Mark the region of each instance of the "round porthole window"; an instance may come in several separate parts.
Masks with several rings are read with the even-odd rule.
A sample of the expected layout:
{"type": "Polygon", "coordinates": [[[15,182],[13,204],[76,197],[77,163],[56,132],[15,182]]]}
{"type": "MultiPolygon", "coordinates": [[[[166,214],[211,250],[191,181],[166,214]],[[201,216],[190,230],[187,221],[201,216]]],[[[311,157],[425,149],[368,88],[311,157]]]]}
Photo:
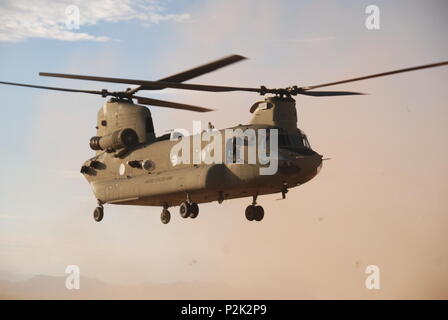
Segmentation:
{"type": "Polygon", "coordinates": [[[153,161],[149,160],[143,160],[142,164],[142,168],[147,171],[150,171],[155,169],[155,163],[153,161]]]}

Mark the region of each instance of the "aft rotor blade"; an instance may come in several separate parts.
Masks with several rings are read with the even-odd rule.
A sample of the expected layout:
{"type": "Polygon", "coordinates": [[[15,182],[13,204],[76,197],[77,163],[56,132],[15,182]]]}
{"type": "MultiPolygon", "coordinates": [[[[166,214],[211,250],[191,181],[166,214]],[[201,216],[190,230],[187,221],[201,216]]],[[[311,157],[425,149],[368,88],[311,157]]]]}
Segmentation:
{"type": "Polygon", "coordinates": [[[365,93],[356,92],[344,91],[303,91],[298,93],[298,94],[312,96],[320,97],[323,96],[337,96],[356,95],[365,95],[365,93]]]}
{"type": "Polygon", "coordinates": [[[5,82],[1,82],[0,80],[0,84],[12,85],[15,86],[28,87],[42,89],[52,90],[68,92],[74,92],[85,93],[101,95],[105,94],[105,91],[89,90],[72,89],[68,88],[52,87],[46,86],[42,86],[27,84],[19,83],[5,82]]]}
{"type": "Polygon", "coordinates": [[[169,101],[161,100],[150,98],[134,96],[133,98],[137,99],[138,103],[141,104],[156,106],[172,108],[192,111],[199,112],[206,112],[213,111],[213,109],[206,108],[197,106],[179,103],[169,101]]]}
{"type": "Polygon", "coordinates": [[[441,62],[430,64],[413,67],[402,69],[385,72],[376,74],[368,75],[360,77],[349,79],[338,81],[310,86],[302,87],[299,89],[305,90],[309,90],[317,88],[323,87],[340,84],[352,82],[369,79],[379,77],[385,76],[406,72],[418,70],[429,68],[437,67],[445,65],[448,65],[448,61],[445,61],[441,62]]]}
{"type": "Polygon", "coordinates": [[[133,84],[140,85],[146,87],[150,87],[155,89],[168,88],[172,88],[179,89],[200,91],[219,92],[242,91],[256,92],[260,92],[263,90],[259,88],[231,87],[227,86],[206,85],[196,84],[172,83],[174,82],[156,81],[140,80],[119,78],[105,77],[94,76],[80,75],[71,74],[49,73],[42,72],[38,74],[42,76],[64,78],[73,79],[77,79],[93,81],[109,82],[116,83],[133,84]]]}

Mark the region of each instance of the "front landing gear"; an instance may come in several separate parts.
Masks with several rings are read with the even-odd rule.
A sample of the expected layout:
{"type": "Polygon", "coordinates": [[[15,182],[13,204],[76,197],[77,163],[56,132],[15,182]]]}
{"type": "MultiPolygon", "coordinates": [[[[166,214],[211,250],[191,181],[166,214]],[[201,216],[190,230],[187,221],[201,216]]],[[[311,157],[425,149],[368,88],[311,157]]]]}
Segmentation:
{"type": "Polygon", "coordinates": [[[253,196],[253,203],[247,207],[245,211],[245,215],[247,220],[251,221],[255,220],[256,221],[261,221],[264,217],[264,211],[263,207],[256,204],[257,195],[253,196]]]}
{"type": "Polygon", "coordinates": [[[191,203],[190,206],[190,218],[194,219],[195,218],[198,216],[199,212],[199,208],[197,204],[195,203],[191,203]]]}
{"type": "Polygon", "coordinates": [[[103,205],[100,203],[99,202],[99,206],[95,208],[94,212],[93,213],[94,220],[97,222],[99,222],[103,219],[104,213],[103,205]]]}
{"type": "Polygon", "coordinates": [[[261,221],[264,217],[264,210],[262,206],[256,205],[250,205],[246,208],[245,213],[245,215],[247,220],[251,221],[255,220],[256,221],[261,221]]]}

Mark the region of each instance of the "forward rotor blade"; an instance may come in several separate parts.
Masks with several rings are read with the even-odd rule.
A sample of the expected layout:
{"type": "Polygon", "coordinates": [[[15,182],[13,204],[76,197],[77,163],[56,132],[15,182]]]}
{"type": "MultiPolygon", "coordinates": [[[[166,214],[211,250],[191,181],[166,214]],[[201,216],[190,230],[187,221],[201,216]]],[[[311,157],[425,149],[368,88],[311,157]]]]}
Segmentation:
{"type": "Polygon", "coordinates": [[[219,92],[242,91],[257,92],[261,92],[261,88],[253,88],[235,87],[223,86],[209,85],[193,84],[175,83],[169,82],[141,80],[129,79],[106,77],[93,76],[81,75],[70,74],[48,73],[42,72],[38,74],[41,76],[56,77],[60,78],[77,79],[93,81],[110,82],[115,83],[134,84],[152,88],[156,89],[167,88],[183,89],[188,90],[202,91],[219,92]]]}
{"type": "MultiPolygon", "coordinates": [[[[192,69],[187,70],[165,78],[159,80],[159,81],[170,82],[183,82],[200,76],[207,73],[211,72],[229,65],[230,64],[243,60],[248,58],[235,54],[224,58],[208,63],[192,69]]],[[[164,89],[164,87],[156,88],[145,86],[140,86],[129,91],[130,94],[133,94],[140,90],[149,90],[164,89]]]]}
{"type": "Polygon", "coordinates": [[[133,98],[137,99],[138,103],[141,104],[156,106],[172,108],[192,111],[199,112],[206,112],[213,111],[213,109],[206,108],[202,107],[179,103],[169,101],[161,100],[150,98],[134,96],[133,98]]]}
{"type": "Polygon", "coordinates": [[[0,84],[3,84],[16,86],[27,87],[43,89],[61,91],[68,92],[72,92],[87,93],[92,94],[103,95],[106,91],[88,90],[72,89],[66,88],[52,87],[46,86],[42,86],[27,84],[19,83],[5,82],[1,82],[0,80],[0,84]]]}
{"type": "MultiPolygon", "coordinates": [[[[177,74],[160,79],[159,81],[168,82],[178,83],[183,82],[224,67],[248,58],[238,55],[231,55],[212,62],[196,67],[177,74]]],[[[142,86],[138,87],[133,89],[129,92],[132,94],[140,90],[153,90],[157,88],[142,86]]],[[[163,89],[163,87],[159,87],[161,88],[156,89],[163,89]]]]}
{"type": "Polygon", "coordinates": [[[221,59],[216,60],[189,70],[184,71],[168,77],[159,80],[159,81],[170,82],[182,82],[198,77],[202,75],[216,70],[237,62],[248,58],[235,54],[232,55],[228,56],[221,59]]]}
{"type": "Polygon", "coordinates": [[[448,65],[448,61],[445,61],[441,62],[430,64],[413,67],[402,69],[385,72],[376,74],[368,75],[360,77],[344,80],[333,82],[328,83],[302,87],[299,89],[305,90],[309,90],[317,88],[323,87],[340,84],[352,82],[369,79],[379,77],[395,74],[423,69],[437,67],[445,65],[448,65]]]}
{"type": "Polygon", "coordinates": [[[365,95],[365,93],[356,92],[344,91],[303,91],[298,93],[298,94],[312,96],[320,97],[323,96],[337,96],[356,95],[365,95]]]}
{"type": "MultiPolygon", "coordinates": [[[[138,103],[164,107],[194,111],[199,112],[206,112],[213,111],[213,109],[206,108],[202,107],[179,103],[149,98],[133,96],[132,98],[136,98],[138,101],[138,103]]],[[[65,88],[42,86],[27,84],[20,83],[4,82],[0,81],[0,84],[4,84],[9,85],[34,88],[51,90],[69,92],[85,93],[105,96],[109,93],[105,90],[103,91],[91,90],[85,90],[65,88]]]]}
{"type": "Polygon", "coordinates": [[[240,55],[231,55],[226,57],[225,57],[209,63],[193,68],[177,74],[160,79],[159,81],[170,82],[183,82],[199,76],[216,70],[248,58],[240,55]]]}

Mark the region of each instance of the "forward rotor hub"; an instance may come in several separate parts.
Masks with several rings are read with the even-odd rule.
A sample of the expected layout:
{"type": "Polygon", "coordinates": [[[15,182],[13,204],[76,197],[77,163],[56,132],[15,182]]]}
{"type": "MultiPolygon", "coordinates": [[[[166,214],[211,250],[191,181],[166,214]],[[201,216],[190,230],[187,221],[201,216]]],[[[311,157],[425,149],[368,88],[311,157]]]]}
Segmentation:
{"type": "Polygon", "coordinates": [[[261,86],[259,91],[260,95],[264,95],[268,93],[283,97],[284,96],[288,97],[293,96],[295,96],[303,92],[303,90],[297,86],[293,86],[284,88],[279,88],[269,89],[264,86],[261,86]]]}

